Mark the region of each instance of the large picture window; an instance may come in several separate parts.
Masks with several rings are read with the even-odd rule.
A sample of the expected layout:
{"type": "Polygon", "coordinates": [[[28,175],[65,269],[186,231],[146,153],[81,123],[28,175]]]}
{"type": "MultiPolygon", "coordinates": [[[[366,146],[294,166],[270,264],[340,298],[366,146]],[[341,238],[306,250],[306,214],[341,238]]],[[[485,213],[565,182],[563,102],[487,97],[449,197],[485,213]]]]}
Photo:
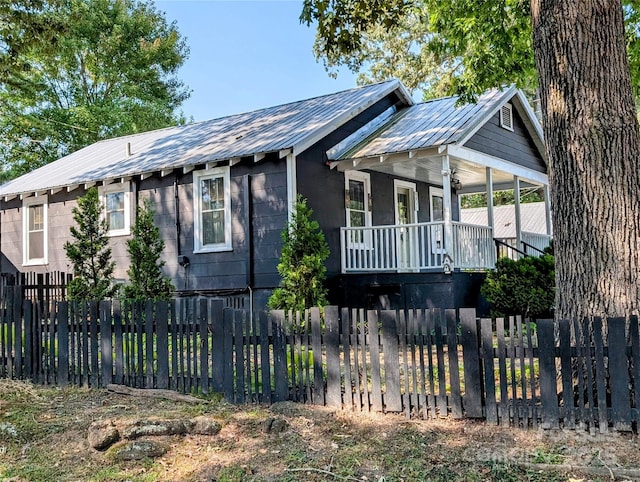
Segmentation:
{"type": "Polygon", "coordinates": [[[47,198],[45,197],[30,198],[25,200],[23,206],[23,265],[38,265],[47,264],[47,198]]]}
{"type": "Polygon", "coordinates": [[[103,186],[99,190],[103,206],[103,214],[108,227],[108,234],[111,236],[129,235],[131,230],[131,190],[129,181],[122,183],[116,183],[103,186]]]}
{"type": "Polygon", "coordinates": [[[194,252],[200,252],[223,251],[232,249],[231,236],[230,176],[228,167],[221,167],[194,173],[194,252]]]}

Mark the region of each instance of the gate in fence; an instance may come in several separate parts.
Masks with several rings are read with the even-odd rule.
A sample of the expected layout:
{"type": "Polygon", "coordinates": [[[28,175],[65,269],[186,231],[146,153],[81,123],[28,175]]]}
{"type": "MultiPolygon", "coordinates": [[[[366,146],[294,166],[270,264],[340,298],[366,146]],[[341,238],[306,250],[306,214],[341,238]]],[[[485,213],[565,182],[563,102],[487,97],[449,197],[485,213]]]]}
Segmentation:
{"type": "Polygon", "coordinates": [[[531,426],[630,430],[638,428],[640,394],[635,386],[640,377],[640,339],[637,318],[554,323],[551,319],[525,323],[519,316],[505,319],[477,319],[474,309],[446,310],[370,311],[329,307],[304,313],[260,312],[224,308],[221,301],[186,299],[153,303],[102,302],[80,305],[64,302],[38,303],[23,299],[18,289],[0,304],[0,377],[32,379],[35,383],[100,387],[113,383],[142,388],[167,388],[190,393],[220,393],[229,401],[239,403],[286,400],[327,405],[358,411],[404,412],[409,417],[455,417],[483,418],[492,423],[531,426]]]}

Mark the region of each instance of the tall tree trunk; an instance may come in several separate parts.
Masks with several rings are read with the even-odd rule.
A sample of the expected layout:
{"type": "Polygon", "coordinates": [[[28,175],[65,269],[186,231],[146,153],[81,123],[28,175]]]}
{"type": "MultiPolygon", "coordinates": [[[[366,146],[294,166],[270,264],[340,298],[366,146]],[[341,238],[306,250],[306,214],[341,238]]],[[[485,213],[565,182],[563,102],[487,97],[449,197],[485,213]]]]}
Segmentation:
{"type": "Polygon", "coordinates": [[[620,0],[531,0],[535,60],[539,75],[544,131],[548,152],[553,214],[557,288],[556,303],[556,317],[580,317],[588,315],[623,316],[639,309],[640,271],[640,170],[638,164],[640,153],[640,138],[625,46],[622,6],[620,0]]]}

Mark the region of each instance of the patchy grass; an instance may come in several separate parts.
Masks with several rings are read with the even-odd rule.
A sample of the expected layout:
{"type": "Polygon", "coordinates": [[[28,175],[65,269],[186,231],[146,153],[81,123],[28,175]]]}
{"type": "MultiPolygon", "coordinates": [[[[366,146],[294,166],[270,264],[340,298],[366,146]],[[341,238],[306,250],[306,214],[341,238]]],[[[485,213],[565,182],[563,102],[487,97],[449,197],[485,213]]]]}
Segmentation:
{"type": "Polygon", "coordinates": [[[164,481],[270,482],[275,481],[473,481],[544,481],[599,480],[570,467],[580,466],[634,469],[640,462],[640,451],[635,436],[618,434],[591,436],[583,432],[518,430],[491,426],[471,421],[438,420],[432,421],[406,420],[403,416],[348,413],[320,407],[302,406],[287,402],[266,406],[232,406],[214,399],[196,405],[118,395],[101,390],[43,388],[24,383],[0,380],[0,480],[23,481],[123,481],[141,482],[164,481]],[[121,463],[113,461],[106,453],[91,450],[86,439],[89,425],[96,420],[112,420],[121,427],[142,418],[186,418],[200,415],[212,416],[222,424],[222,431],[216,436],[192,435],[158,437],[170,450],[158,459],[121,463]],[[278,433],[266,431],[267,420],[285,420],[285,429],[278,433]]]}

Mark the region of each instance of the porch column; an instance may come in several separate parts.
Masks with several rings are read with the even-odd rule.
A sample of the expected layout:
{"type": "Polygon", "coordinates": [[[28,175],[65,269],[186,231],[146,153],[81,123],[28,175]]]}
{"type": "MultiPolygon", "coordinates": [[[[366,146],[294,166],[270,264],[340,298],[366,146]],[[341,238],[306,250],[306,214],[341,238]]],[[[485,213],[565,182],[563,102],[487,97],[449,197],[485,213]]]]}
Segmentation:
{"type": "Polygon", "coordinates": [[[544,194],[545,212],[546,230],[546,234],[550,236],[552,235],[551,213],[550,196],[549,185],[544,185],[543,188],[544,194]]]}
{"type": "Polygon", "coordinates": [[[442,159],[443,194],[444,240],[444,244],[446,251],[445,259],[443,263],[445,271],[446,272],[453,268],[453,238],[451,186],[451,179],[450,160],[448,155],[444,155],[442,159]],[[447,255],[449,259],[446,259],[447,255]]]}
{"type": "Polygon", "coordinates": [[[521,217],[520,194],[520,179],[518,176],[514,176],[514,189],[515,211],[515,216],[516,238],[516,245],[517,249],[522,249],[521,240],[522,242],[522,230],[521,217]]]}
{"type": "Polygon", "coordinates": [[[495,236],[494,225],[494,215],[493,192],[493,179],[492,170],[489,166],[486,169],[486,183],[487,205],[487,215],[488,225],[492,230],[492,235],[495,236]]]}

